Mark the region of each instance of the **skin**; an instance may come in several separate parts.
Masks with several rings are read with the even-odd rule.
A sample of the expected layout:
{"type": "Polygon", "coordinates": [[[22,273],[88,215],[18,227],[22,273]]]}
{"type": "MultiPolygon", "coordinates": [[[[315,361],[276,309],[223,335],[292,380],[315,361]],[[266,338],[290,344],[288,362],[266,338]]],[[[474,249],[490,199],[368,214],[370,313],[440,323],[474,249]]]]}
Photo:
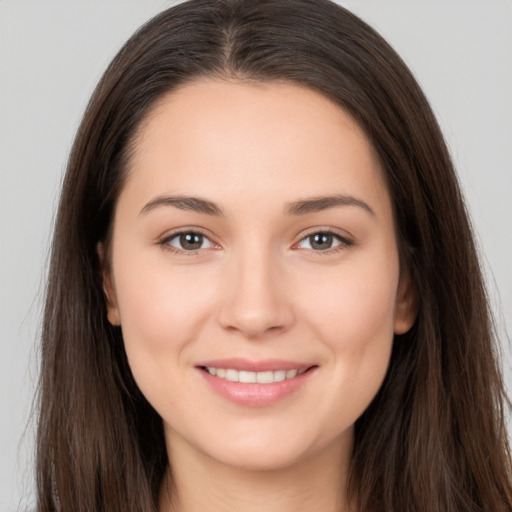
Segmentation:
{"type": "Polygon", "coordinates": [[[104,277],[110,323],[121,325],[129,362],[138,386],[162,418],[173,475],[174,501],[163,488],[161,511],[256,511],[349,510],[343,493],[353,440],[353,425],[377,393],[388,367],[394,333],[404,333],[415,319],[414,294],[406,272],[399,267],[393,209],[380,164],[362,130],[344,111],[316,92],[288,83],[252,84],[211,79],[188,84],[161,99],[140,128],[128,175],[116,207],[109,265],[104,277]],[[299,390],[268,406],[250,407],[234,403],[212,391],[196,366],[200,361],[238,357],[251,360],[282,359],[315,365],[299,390]],[[154,201],[165,196],[196,197],[215,203],[224,215],[214,215],[154,201]],[[337,195],[360,201],[292,214],[288,204],[307,199],[337,195]],[[197,251],[184,248],[175,232],[199,232],[205,236],[197,251]],[[334,232],[331,247],[311,245],[313,233],[334,232]]]}

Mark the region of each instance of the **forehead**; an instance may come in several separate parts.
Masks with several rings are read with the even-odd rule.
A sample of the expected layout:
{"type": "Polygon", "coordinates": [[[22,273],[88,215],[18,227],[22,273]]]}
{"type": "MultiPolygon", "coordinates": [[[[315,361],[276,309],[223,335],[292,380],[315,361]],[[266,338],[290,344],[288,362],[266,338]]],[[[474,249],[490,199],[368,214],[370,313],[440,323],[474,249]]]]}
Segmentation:
{"type": "Polygon", "coordinates": [[[203,196],[214,196],[219,199],[236,196],[251,201],[273,197],[277,188],[283,201],[292,201],[303,195],[346,193],[379,196],[386,190],[383,174],[374,150],[358,124],[341,108],[317,92],[291,83],[252,83],[207,79],[182,86],[161,98],[152,109],[140,126],[128,171],[127,187],[136,186],[139,194],[148,196],[163,193],[190,193],[203,196]]]}

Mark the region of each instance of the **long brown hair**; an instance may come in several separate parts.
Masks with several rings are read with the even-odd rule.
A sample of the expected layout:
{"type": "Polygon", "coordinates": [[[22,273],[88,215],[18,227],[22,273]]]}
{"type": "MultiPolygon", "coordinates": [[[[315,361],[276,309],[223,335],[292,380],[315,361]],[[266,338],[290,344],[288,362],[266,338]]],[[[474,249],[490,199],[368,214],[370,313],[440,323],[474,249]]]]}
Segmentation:
{"type": "Polygon", "coordinates": [[[505,416],[509,406],[501,379],[490,312],[467,213],[443,137],[425,97],[405,64],[376,32],[351,13],[327,0],[192,0],[166,10],[142,27],[123,47],[105,73],[88,105],[70,156],[55,227],[43,325],[39,425],[37,445],[38,511],[95,512],[146,512],[157,509],[159,490],[168,465],[161,420],[139,391],[129,370],[120,329],[108,324],[97,251],[98,241],[106,241],[137,129],[155,100],[175,87],[202,77],[225,77],[244,81],[285,81],[309,87],[334,101],[358,122],[374,146],[385,171],[395,211],[401,261],[409,269],[419,294],[419,315],[411,332],[395,338],[389,370],[379,393],[356,424],[349,488],[363,510],[390,512],[510,512],[512,508],[511,468],[505,416]]]}

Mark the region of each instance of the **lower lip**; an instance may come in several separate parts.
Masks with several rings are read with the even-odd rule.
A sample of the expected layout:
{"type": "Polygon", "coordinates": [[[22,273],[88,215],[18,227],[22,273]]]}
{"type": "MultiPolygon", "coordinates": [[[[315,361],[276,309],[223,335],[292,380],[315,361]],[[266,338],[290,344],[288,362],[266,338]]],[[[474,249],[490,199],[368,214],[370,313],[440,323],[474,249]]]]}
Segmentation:
{"type": "Polygon", "coordinates": [[[305,372],[295,377],[278,382],[264,384],[232,382],[225,379],[214,376],[202,369],[198,369],[209,386],[220,396],[236,404],[251,407],[261,407],[270,405],[275,403],[294,393],[300,389],[314,372],[315,366],[305,372]]]}

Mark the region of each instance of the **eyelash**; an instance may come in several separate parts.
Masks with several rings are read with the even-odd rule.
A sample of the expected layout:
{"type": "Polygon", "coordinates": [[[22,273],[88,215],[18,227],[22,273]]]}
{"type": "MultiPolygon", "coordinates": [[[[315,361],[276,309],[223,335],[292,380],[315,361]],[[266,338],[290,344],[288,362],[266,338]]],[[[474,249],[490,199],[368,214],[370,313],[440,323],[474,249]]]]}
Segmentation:
{"type": "Polygon", "coordinates": [[[216,245],[207,235],[199,230],[195,229],[189,229],[187,230],[181,230],[173,233],[167,236],[159,241],[159,245],[163,247],[163,249],[178,255],[189,256],[193,256],[198,255],[201,249],[194,250],[190,250],[180,249],[171,245],[170,242],[175,239],[184,235],[197,235],[203,237],[204,240],[208,240],[212,245],[216,245]]]}
{"type": "Polygon", "coordinates": [[[329,248],[325,250],[306,249],[316,256],[325,256],[345,250],[349,248],[354,245],[353,241],[341,235],[337,232],[331,229],[327,228],[325,229],[316,229],[308,233],[304,236],[301,239],[294,247],[298,246],[300,244],[306,240],[311,238],[315,235],[327,235],[332,237],[339,242],[335,247],[329,248]]]}
{"type": "MultiPolygon", "coordinates": [[[[302,237],[300,241],[292,246],[295,248],[302,243],[316,235],[326,235],[331,236],[339,242],[338,244],[331,248],[324,250],[305,249],[315,255],[322,256],[333,254],[348,248],[354,245],[354,242],[334,231],[330,229],[317,229],[302,237]]],[[[191,256],[198,255],[201,250],[203,249],[191,250],[180,249],[170,244],[173,240],[184,235],[197,235],[202,237],[214,246],[216,245],[207,235],[199,230],[192,229],[188,230],[183,230],[172,233],[159,241],[158,243],[163,249],[178,255],[191,256]]]]}

